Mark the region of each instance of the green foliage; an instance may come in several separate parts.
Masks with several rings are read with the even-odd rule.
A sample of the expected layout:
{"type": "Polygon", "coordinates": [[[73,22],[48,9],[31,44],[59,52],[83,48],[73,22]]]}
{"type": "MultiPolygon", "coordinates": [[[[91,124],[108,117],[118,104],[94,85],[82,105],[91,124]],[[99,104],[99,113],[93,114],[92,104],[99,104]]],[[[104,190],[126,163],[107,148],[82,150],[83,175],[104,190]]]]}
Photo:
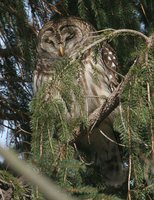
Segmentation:
{"type": "MultiPolygon", "coordinates": [[[[10,194],[12,189],[12,191],[14,200],[15,199],[26,199],[27,194],[28,192],[28,188],[25,187],[25,186],[19,178],[15,177],[10,173],[8,171],[0,170],[0,177],[1,185],[5,184],[3,185],[5,185],[4,188],[5,191],[8,186],[8,190],[10,191],[10,194]]],[[[6,196],[9,198],[9,192],[6,196]]],[[[10,195],[11,198],[11,194],[10,195]]]]}
{"type": "Polygon", "coordinates": [[[126,161],[131,165],[131,170],[132,192],[132,197],[135,199],[144,199],[149,198],[149,196],[153,197],[154,195],[153,189],[154,185],[154,181],[153,177],[154,175],[153,166],[153,155],[152,151],[153,147],[152,141],[153,135],[153,117],[154,109],[152,105],[152,100],[149,95],[150,95],[149,90],[152,91],[154,81],[154,77],[153,75],[154,71],[153,64],[154,58],[151,53],[146,50],[148,49],[143,49],[139,59],[139,61],[142,57],[142,62],[138,63],[131,68],[131,79],[124,92],[122,95],[121,112],[114,125],[116,130],[121,134],[121,138],[122,142],[125,146],[126,158],[128,153],[130,161],[126,161]],[[150,171],[146,169],[148,164],[150,167],[150,171]],[[143,61],[146,56],[146,63],[143,61]],[[151,173],[150,177],[148,173],[151,173]],[[148,193],[146,189],[146,188],[148,188],[148,193]]]}

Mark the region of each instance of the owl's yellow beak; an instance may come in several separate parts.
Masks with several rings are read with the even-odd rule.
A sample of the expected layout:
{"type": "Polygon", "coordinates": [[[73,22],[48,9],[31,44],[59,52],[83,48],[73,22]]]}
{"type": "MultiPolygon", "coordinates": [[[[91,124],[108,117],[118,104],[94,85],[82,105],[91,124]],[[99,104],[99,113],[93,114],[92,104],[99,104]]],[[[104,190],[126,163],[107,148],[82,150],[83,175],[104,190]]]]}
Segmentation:
{"type": "Polygon", "coordinates": [[[60,56],[64,56],[65,50],[64,52],[64,47],[61,45],[60,44],[59,50],[59,54],[60,56]]]}

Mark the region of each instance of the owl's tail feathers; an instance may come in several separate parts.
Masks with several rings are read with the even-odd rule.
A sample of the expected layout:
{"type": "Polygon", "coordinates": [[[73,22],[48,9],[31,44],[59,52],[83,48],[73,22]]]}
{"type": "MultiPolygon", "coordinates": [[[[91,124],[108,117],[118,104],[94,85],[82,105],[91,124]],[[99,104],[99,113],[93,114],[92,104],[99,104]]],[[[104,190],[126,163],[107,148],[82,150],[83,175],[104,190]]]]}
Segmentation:
{"type": "Polygon", "coordinates": [[[110,120],[104,120],[99,127],[93,129],[91,133],[87,134],[81,134],[77,141],[77,145],[79,150],[85,152],[91,162],[94,163],[94,167],[99,171],[100,175],[102,178],[102,183],[103,181],[106,185],[111,186],[116,188],[121,187],[126,181],[128,172],[127,166],[124,166],[125,163],[122,162],[121,155],[118,144],[116,136],[111,123],[110,120]]]}
{"type": "MultiPolygon", "coordinates": [[[[119,149],[116,144],[111,143],[113,142],[109,142],[105,144],[100,148],[97,144],[98,148],[93,151],[94,153],[95,151],[95,158],[93,153],[91,153],[92,157],[91,157],[93,161],[95,166],[98,170],[102,178],[102,182],[106,184],[104,185],[115,187],[113,188],[118,188],[122,186],[126,181],[127,180],[128,168],[126,164],[127,163],[123,163],[121,157],[119,149]]],[[[102,143],[106,141],[101,141],[101,138],[100,141],[102,143]]]]}

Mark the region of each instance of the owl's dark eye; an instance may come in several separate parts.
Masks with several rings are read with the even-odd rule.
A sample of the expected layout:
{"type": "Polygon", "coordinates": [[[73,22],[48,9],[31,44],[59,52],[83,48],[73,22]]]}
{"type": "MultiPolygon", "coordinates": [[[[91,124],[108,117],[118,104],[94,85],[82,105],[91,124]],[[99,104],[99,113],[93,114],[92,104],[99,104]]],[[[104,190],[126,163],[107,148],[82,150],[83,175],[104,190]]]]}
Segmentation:
{"type": "Polygon", "coordinates": [[[50,40],[47,42],[53,46],[55,46],[54,42],[51,40],[50,40]]]}
{"type": "Polygon", "coordinates": [[[44,43],[47,43],[53,46],[55,46],[54,42],[51,40],[47,39],[43,40],[46,42],[44,43]]]}
{"type": "Polygon", "coordinates": [[[73,37],[74,39],[75,33],[70,33],[66,38],[65,40],[68,41],[72,39],[73,37]]]}

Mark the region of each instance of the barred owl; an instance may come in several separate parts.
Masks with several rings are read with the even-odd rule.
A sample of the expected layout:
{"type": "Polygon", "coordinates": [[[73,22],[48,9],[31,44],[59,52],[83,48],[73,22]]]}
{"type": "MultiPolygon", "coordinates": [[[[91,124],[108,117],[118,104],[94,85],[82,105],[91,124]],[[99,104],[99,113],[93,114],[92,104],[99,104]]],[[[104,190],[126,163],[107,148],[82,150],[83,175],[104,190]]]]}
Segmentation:
{"type": "MultiPolygon", "coordinates": [[[[93,42],[96,35],[96,30],[88,23],[78,18],[70,17],[51,21],[44,25],[44,26],[39,33],[38,38],[38,60],[36,69],[34,72],[34,92],[36,93],[43,84],[52,78],[52,73],[54,69],[54,63],[59,60],[67,56],[70,60],[76,60],[82,50],[93,42]]],[[[106,99],[113,91],[117,84],[117,77],[116,72],[117,62],[115,53],[111,47],[106,43],[101,43],[96,53],[93,47],[89,47],[81,58],[81,61],[84,66],[84,70],[80,71],[76,76],[75,83],[80,84],[84,91],[85,97],[84,97],[85,105],[84,112],[86,112],[88,116],[96,109],[103,104],[106,99]],[[98,71],[97,81],[95,80],[94,75],[95,71],[98,71]]],[[[113,127],[114,114],[112,112],[100,125],[99,127],[94,128],[90,134],[80,136],[77,141],[77,148],[86,154],[94,164],[93,164],[95,168],[99,169],[100,175],[105,184],[115,187],[121,186],[124,181],[124,171],[119,149],[117,145],[110,140],[117,141],[113,127]],[[105,133],[107,137],[103,137],[105,133]]],[[[67,107],[66,110],[66,114],[68,117],[68,113],[73,117],[79,117],[80,113],[78,109],[78,105],[74,98],[74,101],[71,106],[71,111],[67,112],[67,107]]],[[[54,92],[50,91],[52,93],[52,98],[61,98],[59,91],[54,92]]]]}

